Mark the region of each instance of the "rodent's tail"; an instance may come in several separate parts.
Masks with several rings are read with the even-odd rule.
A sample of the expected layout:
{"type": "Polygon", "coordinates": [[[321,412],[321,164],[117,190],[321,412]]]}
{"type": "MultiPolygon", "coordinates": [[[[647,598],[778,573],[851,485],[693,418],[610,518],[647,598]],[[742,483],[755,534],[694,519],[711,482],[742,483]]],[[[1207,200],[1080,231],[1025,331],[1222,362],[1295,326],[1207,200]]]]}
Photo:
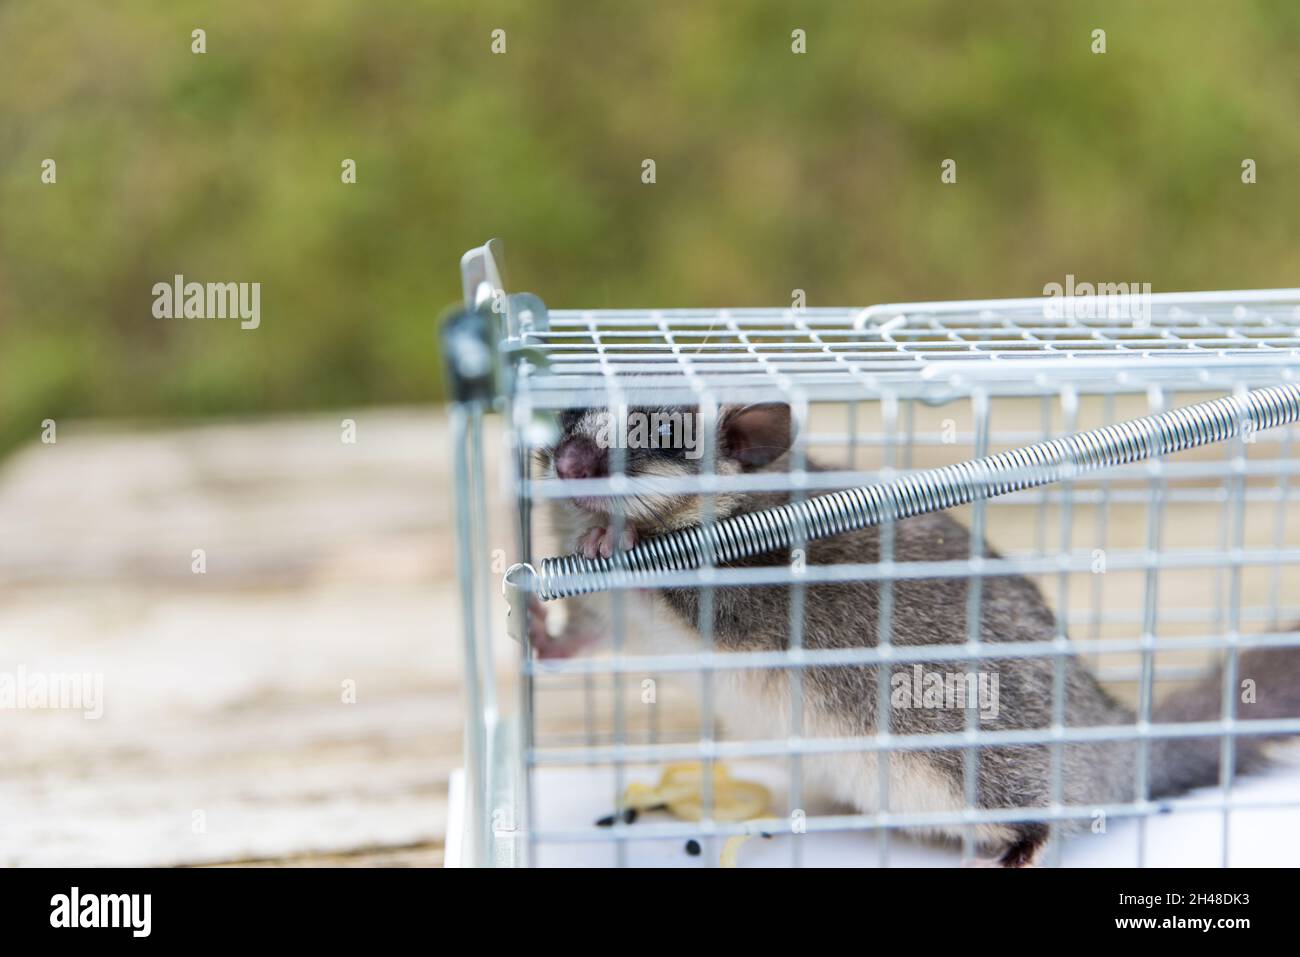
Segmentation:
{"type": "MultiPolygon", "coordinates": [[[[1254,701],[1237,702],[1235,717],[1242,722],[1300,717],[1300,647],[1250,649],[1238,655],[1238,694],[1242,683],[1248,679],[1254,682],[1254,701]]],[[[1217,784],[1219,780],[1221,737],[1207,737],[1154,740],[1150,749],[1150,796],[1169,796],[1197,787],[1217,784]]],[[[1223,675],[1221,666],[1195,685],[1175,692],[1155,707],[1152,719],[1158,723],[1180,723],[1218,720],[1222,713],[1223,675]]],[[[1278,739],[1257,735],[1240,735],[1235,738],[1235,774],[1247,774],[1269,765],[1264,749],[1267,743],[1278,739]]],[[[1289,630],[1300,631],[1298,623],[1289,630]]]]}

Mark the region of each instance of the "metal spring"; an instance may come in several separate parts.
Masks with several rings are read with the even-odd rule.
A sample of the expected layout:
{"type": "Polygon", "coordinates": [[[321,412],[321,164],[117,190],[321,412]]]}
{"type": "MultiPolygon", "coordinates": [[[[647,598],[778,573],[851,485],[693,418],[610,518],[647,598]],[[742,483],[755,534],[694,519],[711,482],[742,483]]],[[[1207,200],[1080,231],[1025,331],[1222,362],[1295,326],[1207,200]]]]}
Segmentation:
{"type": "Polygon", "coordinates": [[[707,563],[720,565],[814,540],[1055,482],[1088,472],[1128,464],[1221,441],[1300,420],[1300,385],[1285,384],[1204,402],[950,465],[924,470],[883,483],[848,489],[761,511],[737,515],[706,526],[694,526],[644,540],[632,548],[608,558],[588,559],[578,554],[544,559],[535,572],[531,589],[546,601],[652,580],[657,574],[695,569],[707,563]]]}

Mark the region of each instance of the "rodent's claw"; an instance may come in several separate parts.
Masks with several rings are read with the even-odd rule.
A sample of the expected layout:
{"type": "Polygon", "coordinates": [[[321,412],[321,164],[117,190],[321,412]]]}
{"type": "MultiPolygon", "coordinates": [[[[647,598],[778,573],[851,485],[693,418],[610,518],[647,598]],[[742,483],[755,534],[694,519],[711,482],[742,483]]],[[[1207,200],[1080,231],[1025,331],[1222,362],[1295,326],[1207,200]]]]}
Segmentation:
{"type": "MultiPolygon", "coordinates": [[[[630,527],[625,527],[618,542],[620,551],[626,551],[634,547],[638,539],[635,530],[630,527]]],[[[600,550],[602,557],[611,557],[615,550],[615,536],[613,528],[608,529],[600,550]]]]}
{"type": "Polygon", "coordinates": [[[587,530],[577,541],[578,552],[588,559],[594,559],[598,556],[600,544],[604,535],[604,528],[598,527],[587,530]]]}
{"type": "MultiPolygon", "coordinates": [[[[615,530],[611,527],[598,526],[587,531],[578,541],[578,549],[583,556],[590,560],[600,557],[609,558],[614,554],[616,541],[615,530]]],[[[635,546],[638,540],[638,536],[634,528],[625,525],[621,538],[617,540],[621,550],[625,551],[635,546]]]]}

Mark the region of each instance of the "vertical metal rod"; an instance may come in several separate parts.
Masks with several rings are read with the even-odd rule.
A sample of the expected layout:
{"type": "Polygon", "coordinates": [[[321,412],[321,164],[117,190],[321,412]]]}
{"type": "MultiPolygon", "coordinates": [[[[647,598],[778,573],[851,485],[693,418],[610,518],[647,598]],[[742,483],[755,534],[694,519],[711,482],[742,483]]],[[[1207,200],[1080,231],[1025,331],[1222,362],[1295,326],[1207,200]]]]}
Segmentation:
{"type": "Polygon", "coordinates": [[[486,814],[488,795],[488,749],[486,715],[487,711],[480,658],[480,628],[487,625],[478,618],[479,606],[475,579],[477,543],[475,536],[473,499],[476,485],[471,481],[474,465],[471,438],[472,422],[481,416],[481,410],[472,405],[454,404],[449,409],[454,449],[454,465],[458,486],[464,497],[456,518],[459,547],[458,572],[464,616],[463,627],[466,685],[465,695],[466,713],[465,717],[466,841],[467,862],[472,866],[483,866],[490,863],[489,821],[486,814]]]}
{"type": "MultiPolygon", "coordinates": [[[[476,402],[470,408],[469,428],[471,476],[475,487],[471,491],[472,549],[470,553],[478,619],[481,625],[478,631],[480,650],[477,657],[485,735],[484,778],[488,796],[494,795],[497,751],[495,738],[499,715],[497,698],[492,611],[496,604],[487,570],[491,568],[488,552],[488,525],[486,503],[486,469],[483,439],[485,406],[476,402]]],[[[485,863],[496,864],[494,824],[490,819],[484,829],[485,863]]]]}
{"type": "MultiPolygon", "coordinates": [[[[1238,660],[1240,633],[1242,579],[1241,551],[1244,547],[1245,525],[1245,471],[1247,443],[1255,440],[1256,432],[1243,428],[1232,442],[1234,474],[1229,483],[1230,497],[1233,503],[1231,526],[1231,549],[1228,554],[1230,573],[1228,612],[1221,709],[1222,720],[1229,725],[1236,719],[1238,660]]],[[[1231,814],[1229,806],[1235,774],[1235,733],[1226,730],[1220,740],[1220,785],[1223,793],[1221,867],[1229,868],[1231,814]]],[[[1238,396],[1244,395],[1245,390],[1239,387],[1238,396]]]]}
{"type": "MultiPolygon", "coordinates": [[[[1229,601],[1228,594],[1231,585],[1225,568],[1218,566],[1213,571],[1214,584],[1212,590],[1214,597],[1214,605],[1212,629],[1215,633],[1223,634],[1227,627],[1227,606],[1229,601]]],[[[1218,516],[1219,552],[1226,554],[1231,537],[1232,511],[1232,494],[1224,494],[1218,516]]],[[[1235,442],[1223,442],[1223,454],[1225,463],[1232,463],[1234,455],[1235,442]]],[[[1228,493],[1231,483],[1226,481],[1224,491],[1228,493]]]]}
{"type": "MultiPolygon", "coordinates": [[[[1103,476],[1098,478],[1099,501],[1096,512],[1095,536],[1096,548],[1104,557],[1108,542],[1108,520],[1111,486],[1111,481],[1103,476]]],[[[1104,597],[1104,574],[1094,574],[1092,578],[1091,597],[1091,638],[1098,641],[1101,637],[1104,597]]],[[[1115,398],[1113,393],[1107,393],[1103,402],[1103,422],[1108,425],[1116,421],[1115,398]]],[[[1100,652],[1094,652],[1090,662],[1095,670],[1100,668],[1102,658],[1100,652]]]]}
{"type": "MultiPolygon", "coordinates": [[[[896,393],[886,390],[880,401],[882,428],[885,439],[880,467],[883,480],[892,479],[897,463],[897,444],[895,440],[899,421],[899,402],[896,393]]],[[[877,667],[877,736],[892,734],[891,668],[883,664],[877,667]]],[[[883,651],[892,645],[892,619],[894,603],[894,583],[892,577],[884,577],[879,584],[878,645],[883,651]]],[[[890,783],[893,754],[891,749],[885,748],[877,752],[878,802],[877,818],[887,820],[890,813],[890,783]]],[[[885,568],[892,568],[894,559],[895,529],[894,522],[887,520],[880,527],[878,562],[885,568]]],[[[879,867],[888,867],[891,847],[891,829],[883,826],[879,830],[879,867]]],[[[906,445],[909,454],[914,442],[914,435],[909,433],[906,445]]]]}
{"type": "MultiPolygon", "coordinates": [[[[720,858],[711,832],[715,823],[715,797],[713,783],[716,763],[711,750],[716,740],[716,725],[714,675],[712,669],[701,669],[701,740],[709,746],[709,753],[701,763],[701,827],[704,832],[702,843],[707,867],[713,868],[720,858]]],[[[700,573],[705,579],[700,590],[698,629],[707,655],[716,653],[714,628],[715,604],[715,589],[711,582],[716,563],[712,547],[705,547],[700,573]]],[[[701,430],[705,450],[701,460],[702,473],[712,479],[717,476],[716,452],[719,432],[719,410],[711,395],[705,394],[700,402],[701,430]]],[[[716,522],[716,501],[713,494],[701,497],[701,523],[706,529],[716,522]]]]}
{"type": "MultiPolygon", "coordinates": [[[[971,394],[976,460],[988,456],[990,400],[986,390],[977,387],[971,394]]],[[[983,576],[972,576],[968,583],[967,600],[967,642],[975,651],[981,642],[983,576]]],[[[970,559],[973,565],[980,566],[986,556],[984,541],[986,522],[987,499],[979,498],[973,503],[970,539],[970,559]]],[[[978,811],[978,778],[981,755],[978,747],[972,745],[963,749],[966,810],[974,814],[978,811]]],[[[977,741],[979,737],[978,700],[967,700],[965,710],[965,731],[977,741]]],[[[975,858],[975,826],[968,826],[963,829],[963,852],[967,859],[975,858]]],[[[972,681],[979,659],[969,659],[965,662],[966,684],[967,688],[978,687],[978,680],[972,681]]]]}
{"type": "MultiPolygon", "coordinates": [[[[624,800],[626,784],[626,763],[621,753],[626,741],[626,721],[623,677],[621,671],[614,669],[611,675],[614,715],[614,743],[620,754],[614,764],[615,807],[616,811],[614,825],[620,839],[616,840],[616,867],[623,868],[627,866],[627,840],[621,839],[626,826],[624,800]]],[[[611,611],[613,630],[613,657],[616,662],[623,657],[627,636],[627,594],[617,590],[611,597],[611,611]]],[[[622,497],[615,497],[612,510],[613,525],[612,530],[616,551],[622,551],[623,532],[626,526],[626,513],[622,497]]],[[[629,414],[628,405],[615,379],[607,390],[616,421],[626,422],[629,414]]],[[[610,451],[609,469],[612,476],[626,480],[626,451],[620,441],[610,451]]]]}
{"type": "MultiPolygon", "coordinates": [[[[1274,533],[1274,547],[1279,550],[1284,546],[1288,524],[1288,514],[1287,510],[1292,472],[1289,468],[1279,476],[1277,484],[1277,502],[1273,519],[1274,533]]],[[[1270,616],[1268,626],[1269,630],[1277,630],[1281,625],[1281,582],[1282,562],[1273,563],[1270,579],[1269,598],[1270,616]]],[[[1295,430],[1293,426],[1286,426],[1278,458],[1284,461],[1293,461],[1292,450],[1295,430]]]]}
{"type": "MultiPolygon", "coordinates": [[[[1035,511],[1035,547],[1039,556],[1045,556],[1047,549],[1047,514],[1051,493],[1050,486],[1043,486],[1038,499],[1038,504],[1035,511]]],[[[1041,400],[1041,437],[1040,441],[1046,441],[1051,437],[1052,429],[1052,415],[1053,397],[1049,395],[1044,395],[1041,400]]]]}
{"type": "MultiPolygon", "coordinates": [[[[535,681],[532,669],[526,666],[531,645],[525,638],[521,643],[522,655],[519,679],[519,738],[521,746],[515,776],[520,788],[519,820],[511,822],[512,826],[523,828],[524,839],[521,843],[522,865],[531,867],[537,860],[536,827],[532,817],[535,797],[531,760],[535,747],[535,681]]],[[[533,518],[531,476],[533,450],[525,437],[529,434],[524,425],[532,418],[532,411],[526,402],[519,406],[520,412],[514,428],[516,458],[517,542],[518,552],[526,563],[533,563],[533,518]]],[[[521,610],[525,617],[524,628],[528,626],[527,616],[532,614],[527,595],[521,601],[517,595],[512,597],[523,606],[520,610],[511,609],[512,614],[521,610]]]]}
{"type": "MultiPolygon", "coordinates": [[[[1059,735],[1066,725],[1066,657],[1057,654],[1053,660],[1052,713],[1052,734],[1059,735]]],[[[1061,497],[1058,555],[1067,557],[1071,552],[1073,536],[1073,503],[1074,481],[1068,476],[1063,479],[1063,493],[1061,497]]],[[[1070,572],[1063,568],[1058,576],[1057,625],[1054,642],[1061,651],[1069,650],[1067,623],[1070,604],[1070,572]]],[[[1058,739],[1051,746],[1051,806],[1054,812],[1063,805],[1063,747],[1058,739]]],[[[1059,400],[1063,419],[1063,430],[1068,434],[1076,431],[1078,424],[1078,394],[1072,386],[1061,387],[1059,400]]],[[[1059,866],[1063,844],[1058,826],[1053,822],[1049,827],[1050,861],[1051,866],[1059,866]]]]}
{"type": "MultiPolygon", "coordinates": [[[[785,679],[790,691],[790,739],[795,748],[790,757],[790,810],[803,812],[805,800],[803,755],[796,749],[804,734],[804,668],[800,666],[786,670],[785,679]]],[[[804,647],[805,586],[798,570],[805,567],[809,561],[808,546],[801,529],[797,529],[788,558],[794,559],[789,606],[789,650],[796,652],[804,647]]],[[[791,501],[802,501],[806,496],[803,486],[807,465],[805,442],[807,431],[807,406],[800,396],[789,399],[796,440],[791,450],[791,466],[792,480],[791,501]]],[[[802,867],[805,844],[800,836],[791,834],[791,867],[802,867]]]]}
{"type": "MultiPolygon", "coordinates": [[[[1140,637],[1141,661],[1138,718],[1139,727],[1138,768],[1135,798],[1140,804],[1149,801],[1150,739],[1148,732],[1153,705],[1154,665],[1154,649],[1159,617],[1158,602],[1158,560],[1148,567],[1145,576],[1142,632],[1140,637]]],[[[1164,498],[1163,461],[1158,449],[1152,448],[1147,466],[1150,492],[1148,510],[1147,550],[1150,555],[1158,559],[1162,546],[1164,498]]],[[[1137,816],[1138,868],[1145,867],[1147,838],[1146,816],[1137,816]]],[[[1150,415],[1163,412],[1167,404],[1164,390],[1154,385],[1148,392],[1148,411],[1150,415]]]]}
{"type": "Polygon", "coordinates": [[[908,398],[903,405],[905,430],[908,438],[903,447],[903,459],[901,467],[907,470],[914,469],[915,429],[915,400],[908,398]]]}

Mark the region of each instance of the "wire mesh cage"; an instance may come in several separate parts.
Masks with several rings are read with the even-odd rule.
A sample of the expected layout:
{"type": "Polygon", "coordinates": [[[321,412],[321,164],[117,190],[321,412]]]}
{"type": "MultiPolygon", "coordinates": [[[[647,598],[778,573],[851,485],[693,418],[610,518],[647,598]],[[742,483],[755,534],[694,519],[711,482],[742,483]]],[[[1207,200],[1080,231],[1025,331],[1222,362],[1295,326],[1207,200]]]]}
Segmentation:
{"type": "Polygon", "coordinates": [[[466,763],[454,857],[467,864],[719,865],[1165,863],[1253,863],[1250,820],[1300,822],[1300,778],[1265,769],[1300,726],[1300,516],[1289,506],[1298,463],[1293,424],[1300,416],[1300,290],[1159,294],[1113,287],[1044,298],[840,308],[561,311],[503,287],[495,242],[464,256],[465,305],[443,325],[451,385],[466,666],[466,763]]]}

